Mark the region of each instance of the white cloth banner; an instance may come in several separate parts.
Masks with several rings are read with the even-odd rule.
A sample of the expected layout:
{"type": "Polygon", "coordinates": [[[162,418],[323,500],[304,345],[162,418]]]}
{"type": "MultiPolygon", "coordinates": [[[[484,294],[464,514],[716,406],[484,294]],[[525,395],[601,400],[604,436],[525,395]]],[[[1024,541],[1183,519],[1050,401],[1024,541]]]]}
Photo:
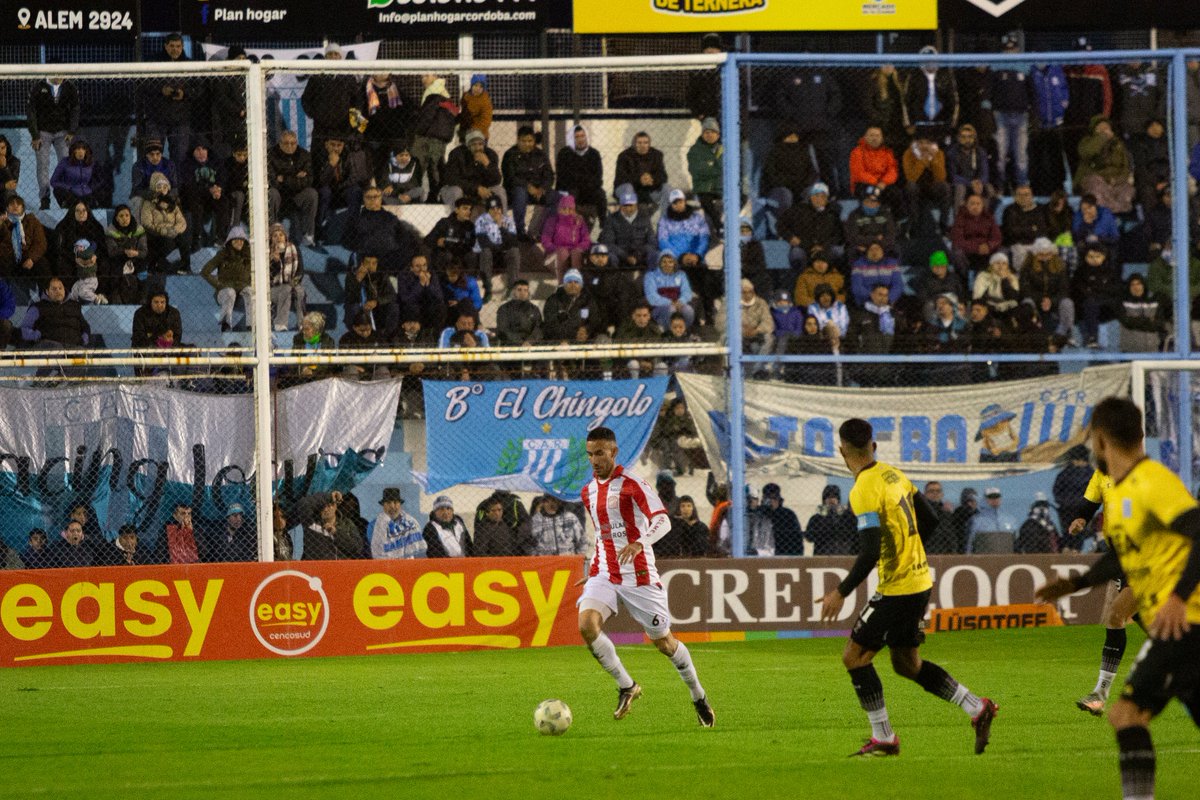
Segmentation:
{"type": "MultiPolygon", "coordinates": [[[[837,428],[846,418],[861,417],[872,422],[880,460],[899,466],[914,480],[954,477],[980,479],[1047,469],[1072,445],[1083,442],[1094,405],[1106,396],[1129,394],[1130,369],[1126,364],[1085,369],[1079,373],[1024,380],[937,388],[869,389],[806,386],[777,382],[747,382],[744,398],[746,460],[748,467],[798,476],[804,473],[847,474],[837,448],[837,428]]],[[[728,440],[728,381],[720,377],[681,373],[677,377],[717,478],[725,481],[728,440]]]]}

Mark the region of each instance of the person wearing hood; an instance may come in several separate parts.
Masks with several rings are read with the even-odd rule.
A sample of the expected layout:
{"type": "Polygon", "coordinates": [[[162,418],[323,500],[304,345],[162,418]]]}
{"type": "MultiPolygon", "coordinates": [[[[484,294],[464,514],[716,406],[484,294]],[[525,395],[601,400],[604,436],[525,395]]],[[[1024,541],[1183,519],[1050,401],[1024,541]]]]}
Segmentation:
{"type": "Polygon", "coordinates": [[[511,289],[511,298],[499,307],[496,320],[497,343],[502,346],[518,347],[534,345],[541,342],[543,337],[543,322],[542,313],[530,299],[530,289],[528,280],[522,279],[515,281],[511,289]]]}
{"type": "Polygon", "coordinates": [[[453,139],[460,111],[458,106],[450,100],[444,79],[428,72],[421,77],[424,88],[421,101],[412,125],[412,156],[422,164],[429,181],[431,195],[437,192],[442,184],[442,165],[448,143],[453,139]]]}
{"type": "Polygon", "coordinates": [[[823,284],[829,286],[834,293],[836,300],[844,302],[846,297],[845,286],[845,279],[841,272],[832,268],[828,257],[822,252],[818,252],[812,256],[808,265],[798,276],[793,288],[794,302],[800,307],[806,307],[816,301],[815,292],[817,287],[823,284]]]}
{"type": "Polygon", "coordinates": [[[50,159],[52,150],[59,164],[68,157],[68,146],[78,132],[81,108],[78,91],[75,83],[60,76],[52,76],[36,82],[27,102],[27,124],[36,158],[40,203],[42,210],[48,210],[51,191],[50,172],[50,159]]]}
{"type": "Polygon", "coordinates": [[[827,283],[818,283],[814,289],[814,299],[806,308],[807,315],[816,319],[821,333],[832,341],[838,341],[846,335],[849,328],[850,318],[848,309],[845,303],[837,297],[833,288],[827,283]]]}
{"type": "MultiPolygon", "coordinates": [[[[313,122],[311,142],[312,152],[325,154],[325,141],[333,136],[346,142],[351,135],[350,114],[359,90],[358,78],[349,73],[317,73],[308,75],[301,99],[302,110],[313,122]]],[[[342,49],[338,44],[331,42],[326,45],[324,60],[339,63],[343,57],[342,49]]]]}
{"type": "Polygon", "coordinates": [[[162,341],[168,337],[177,346],[183,339],[181,315],[178,309],[170,305],[169,296],[165,289],[155,289],[150,292],[147,301],[135,311],[132,322],[131,348],[139,349],[148,348],[157,348],[163,346],[162,341]]]}
{"type": "Polygon", "coordinates": [[[479,130],[486,138],[490,136],[490,128],[492,123],[494,109],[488,88],[488,76],[481,73],[471,74],[469,87],[460,100],[461,111],[459,123],[459,136],[465,139],[467,132],[471,130],[479,130]]]}
{"type": "Polygon", "coordinates": [[[813,165],[808,142],[802,141],[799,129],[795,122],[785,122],[779,129],[773,145],[764,158],[760,183],[764,195],[774,211],[776,218],[791,208],[796,199],[806,197],[810,188],[820,179],[813,165]]]}
{"type": "Polygon", "coordinates": [[[899,166],[892,149],[886,145],[882,129],[876,126],[870,126],[850,153],[849,170],[851,193],[860,196],[865,187],[873,187],[877,190],[880,201],[887,204],[897,214],[904,204],[897,183],[900,177],[899,166]]]}
{"type": "Polygon", "coordinates": [[[1019,529],[1014,547],[1014,552],[1023,554],[1056,553],[1059,549],[1059,532],[1053,520],[1053,513],[1049,502],[1041,492],[1030,508],[1028,516],[1019,529]]]}
{"type": "Polygon", "coordinates": [[[543,336],[547,342],[584,342],[591,341],[604,330],[600,323],[600,311],[594,298],[584,285],[582,274],[577,270],[568,270],[560,285],[550,297],[546,299],[543,309],[543,336]]]}
{"type": "Polygon", "coordinates": [[[291,230],[294,238],[307,246],[313,246],[316,216],[319,202],[318,193],[314,187],[315,178],[313,162],[310,152],[299,146],[297,133],[285,129],[279,136],[277,143],[267,153],[269,181],[268,200],[268,216],[271,223],[279,220],[282,210],[290,210],[293,214],[291,230]]]}
{"type": "MultiPolygon", "coordinates": [[[[1114,99],[1110,75],[1107,67],[1097,63],[1068,65],[1064,68],[1066,77],[1069,100],[1063,115],[1063,142],[1066,157],[1071,174],[1077,174],[1082,156],[1079,150],[1080,143],[1091,133],[1092,121],[1097,115],[1110,119],[1114,108],[1114,99]]],[[[1092,51],[1092,46],[1087,37],[1080,37],[1076,47],[1081,51],[1092,51]]]]}
{"type": "Polygon", "coordinates": [[[65,209],[70,207],[78,200],[90,200],[95,190],[97,179],[91,146],[84,139],[74,138],[71,143],[68,157],[58,162],[50,180],[53,194],[60,207],[65,209]]]}
{"type": "Polygon", "coordinates": [[[577,269],[581,267],[584,254],[591,248],[591,242],[589,228],[586,222],[576,211],[575,199],[570,195],[562,195],[558,202],[558,213],[548,217],[543,226],[541,234],[541,245],[548,259],[553,259],[557,278],[561,280],[567,269],[577,269]]]}
{"type": "Polygon", "coordinates": [[[11,143],[4,135],[0,134],[0,190],[0,194],[5,198],[16,192],[20,175],[21,159],[14,155],[11,143]]]}
{"type": "Polygon", "coordinates": [[[1120,348],[1122,352],[1135,352],[1140,353],[1157,352],[1161,349],[1162,337],[1167,329],[1165,322],[1165,307],[1156,296],[1147,289],[1145,278],[1139,273],[1133,273],[1126,282],[1126,290],[1118,316],[1120,324],[1120,348]]]}
{"type": "MultiPolygon", "coordinates": [[[[476,203],[482,204],[494,195],[499,196],[507,207],[507,194],[503,186],[500,159],[494,150],[487,146],[487,139],[479,130],[470,130],[466,135],[464,144],[451,150],[442,169],[442,186],[436,195],[445,204],[447,213],[451,213],[458,198],[466,196],[476,203]]],[[[435,193],[431,187],[431,196],[435,193]]]]}
{"type": "Polygon", "coordinates": [[[669,249],[665,248],[659,252],[659,265],[657,269],[647,272],[643,280],[643,289],[646,300],[650,305],[654,322],[661,328],[667,328],[671,315],[677,313],[682,314],[689,328],[694,323],[695,311],[692,306],[693,292],[687,275],[679,270],[674,253],[669,249]]]}
{"type": "Polygon", "coordinates": [[[581,214],[598,221],[603,227],[608,213],[608,203],[603,190],[603,164],[601,152],[590,145],[589,133],[583,125],[573,127],[571,143],[563,146],[558,152],[556,158],[556,191],[576,197],[581,214]]]}
{"type": "Polygon", "coordinates": [[[772,296],[771,310],[776,332],[776,352],[781,353],[787,352],[787,346],[790,339],[800,337],[803,333],[804,321],[806,317],[805,309],[799,308],[793,304],[791,293],[785,289],[779,289],[772,296]]]}
{"type": "MultiPolygon", "coordinates": [[[[957,127],[960,113],[959,94],[952,69],[940,69],[936,62],[930,60],[915,69],[909,70],[905,80],[906,91],[905,114],[906,134],[914,137],[919,131],[939,142],[949,131],[957,127]]],[[[936,56],[939,50],[928,44],[918,52],[922,55],[936,56]]]]}
{"type": "Polygon", "coordinates": [[[193,246],[200,247],[224,240],[232,223],[230,199],[223,184],[218,162],[213,156],[211,145],[205,137],[196,137],[192,144],[192,150],[181,166],[180,197],[185,211],[190,215],[193,246]],[[211,220],[211,234],[204,229],[211,220]]]}
{"type": "Polygon", "coordinates": [[[650,135],[644,131],[638,131],[634,136],[631,146],[620,153],[617,158],[614,176],[614,196],[620,198],[628,191],[636,192],[638,203],[652,212],[663,200],[663,193],[669,190],[663,154],[660,150],[652,146],[650,135]]]}
{"type": "Polygon", "coordinates": [[[721,237],[723,229],[720,221],[725,218],[720,205],[723,194],[723,164],[724,144],[721,140],[720,125],[715,117],[707,117],[702,122],[700,135],[687,152],[688,169],[692,182],[692,190],[713,226],[717,237],[721,237]]]}
{"type": "Polygon", "coordinates": [[[220,309],[220,325],[223,333],[233,329],[233,312],[238,295],[243,299],[245,318],[248,324],[253,321],[253,297],[250,249],[246,229],[239,225],[233,227],[228,234],[225,245],[207,262],[202,271],[202,276],[216,291],[216,299],[220,309]]]}
{"type": "Polygon", "coordinates": [[[187,234],[188,229],[186,217],[167,177],[161,173],[155,173],[150,180],[150,190],[143,199],[140,214],[140,222],[146,232],[149,251],[149,262],[153,271],[160,273],[166,272],[167,258],[171,251],[178,248],[181,257],[178,269],[179,274],[190,274],[190,238],[187,234]]]}
{"type": "Polygon", "coordinates": [[[580,555],[590,551],[591,546],[580,518],[573,512],[564,508],[562,501],[554,495],[546,493],[530,518],[530,527],[534,542],[531,555],[580,555]]]}
{"type": "Polygon", "coordinates": [[[547,155],[538,143],[538,137],[531,125],[521,125],[517,132],[517,143],[504,154],[501,169],[503,180],[519,237],[526,241],[526,212],[529,205],[554,207],[558,196],[551,190],[554,184],[554,172],[547,155]]]}
{"type": "Polygon", "coordinates": [[[823,488],[820,507],[809,519],[803,536],[812,544],[812,555],[820,556],[833,555],[851,555],[857,552],[856,528],[856,517],[847,505],[841,503],[841,491],[838,486],[830,484],[823,488]]]}
{"type": "MultiPolygon", "coordinates": [[[[374,184],[382,190],[384,205],[405,205],[424,202],[428,194],[425,171],[420,161],[413,156],[411,144],[406,141],[393,146],[389,157],[376,174],[374,184]]],[[[341,177],[342,194],[346,197],[346,205],[352,214],[356,214],[369,178],[358,184],[357,201],[347,193],[352,191],[346,181],[355,179],[355,165],[347,164],[341,177]]],[[[339,177],[333,170],[332,151],[322,171],[321,187],[330,185],[330,197],[336,192],[334,180],[339,177]]],[[[321,198],[324,204],[324,193],[321,198]]]]}
{"type": "Polygon", "coordinates": [[[112,300],[128,303],[140,300],[143,283],[148,277],[148,256],[149,252],[146,232],[134,216],[129,206],[122,204],[114,209],[112,221],[104,233],[108,257],[116,285],[110,289],[112,300]]]}
{"type": "MultiPolygon", "coordinates": [[[[765,297],[769,296],[774,292],[775,282],[767,271],[765,252],[761,241],[755,239],[753,232],[753,222],[750,215],[742,215],[739,219],[739,244],[741,252],[741,274],[753,283],[758,294],[765,297]]],[[[701,276],[703,280],[704,296],[714,301],[724,295],[724,273],[719,270],[705,270],[710,274],[701,276]]],[[[784,288],[789,288],[792,278],[791,273],[785,273],[780,280],[784,288]]]]}
{"type": "Polygon", "coordinates": [[[1122,214],[1131,211],[1135,192],[1133,170],[1128,151],[1123,141],[1116,135],[1108,116],[1096,115],[1090,121],[1088,135],[1078,142],[1078,164],[1074,176],[1076,192],[1095,195],[1100,206],[1107,208],[1115,214],[1122,214]]]}
{"type": "Polygon", "coordinates": [[[410,97],[404,94],[393,76],[388,73],[376,73],[366,78],[357,92],[358,102],[350,113],[350,121],[355,130],[364,135],[365,143],[372,155],[372,168],[378,167],[393,144],[400,141],[409,133],[416,109],[410,97]]]}
{"type": "Polygon", "coordinates": [[[40,279],[50,275],[53,270],[47,258],[48,247],[46,231],[36,216],[27,212],[23,197],[13,193],[6,202],[6,214],[0,221],[0,276],[18,278],[23,280],[40,279]]]}

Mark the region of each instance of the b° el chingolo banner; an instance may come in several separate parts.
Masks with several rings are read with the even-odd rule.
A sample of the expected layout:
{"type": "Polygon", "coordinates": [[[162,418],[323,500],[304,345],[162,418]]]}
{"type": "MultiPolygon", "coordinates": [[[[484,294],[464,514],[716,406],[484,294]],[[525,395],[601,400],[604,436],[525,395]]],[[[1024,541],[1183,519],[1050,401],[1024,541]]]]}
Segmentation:
{"type": "Polygon", "coordinates": [[[581,34],[660,33],[826,30],[873,30],[936,29],[938,0],[574,0],[574,31],[581,34]]]}
{"type": "Polygon", "coordinates": [[[14,571],[0,571],[0,666],[141,661],[217,660],[533,647],[573,643],[578,640],[575,606],[583,561],[572,556],[516,559],[297,562],[14,571]]]}

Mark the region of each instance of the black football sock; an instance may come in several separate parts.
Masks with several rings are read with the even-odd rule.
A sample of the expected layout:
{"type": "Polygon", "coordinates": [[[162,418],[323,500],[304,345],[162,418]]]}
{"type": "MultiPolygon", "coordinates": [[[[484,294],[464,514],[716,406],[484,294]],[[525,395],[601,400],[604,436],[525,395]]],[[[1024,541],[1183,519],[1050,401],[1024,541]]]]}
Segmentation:
{"type": "Polygon", "coordinates": [[[915,680],[925,691],[962,708],[967,714],[973,718],[979,714],[983,707],[981,700],[966,687],[960,684],[941,667],[932,662],[923,661],[915,680]]]}
{"type": "Polygon", "coordinates": [[[1093,691],[1107,699],[1113,682],[1126,648],[1127,636],[1124,627],[1117,629],[1106,629],[1106,637],[1102,652],[1101,665],[1096,686],[1093,691]]]}
{"type": "Polygon", "coordinates": [[[867,666],[849,670],[850,677],[861,706],[867,714],[872,728],[872,737],[878,741],[890,742],[895,740],[895,734],[891,727],[884,699],[882,684],[873,665],[869,663],[867,666]]]}
{"type": "Polygon", "coordinates": [[[1144,727],[1129,727],[1117,731],[1116,736],[1119,749],[1119,762],[1124,800],[1153,800],[1154,794],[1156,759],[1154,749],[1149,730],[1144,727]]]}

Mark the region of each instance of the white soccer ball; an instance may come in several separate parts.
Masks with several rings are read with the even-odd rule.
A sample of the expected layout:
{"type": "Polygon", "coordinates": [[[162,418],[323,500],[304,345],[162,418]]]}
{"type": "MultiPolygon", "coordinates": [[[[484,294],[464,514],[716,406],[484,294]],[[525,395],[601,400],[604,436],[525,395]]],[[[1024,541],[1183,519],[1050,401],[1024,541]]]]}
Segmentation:
{"type": "Polygon", "coordinates": [[[572,712],[566,703],[557,699],[547,699],[538,704],[534,712],[534,724],[538,731],[545,735],[560,735],[566,732],[572,724],[572,712]]]}

